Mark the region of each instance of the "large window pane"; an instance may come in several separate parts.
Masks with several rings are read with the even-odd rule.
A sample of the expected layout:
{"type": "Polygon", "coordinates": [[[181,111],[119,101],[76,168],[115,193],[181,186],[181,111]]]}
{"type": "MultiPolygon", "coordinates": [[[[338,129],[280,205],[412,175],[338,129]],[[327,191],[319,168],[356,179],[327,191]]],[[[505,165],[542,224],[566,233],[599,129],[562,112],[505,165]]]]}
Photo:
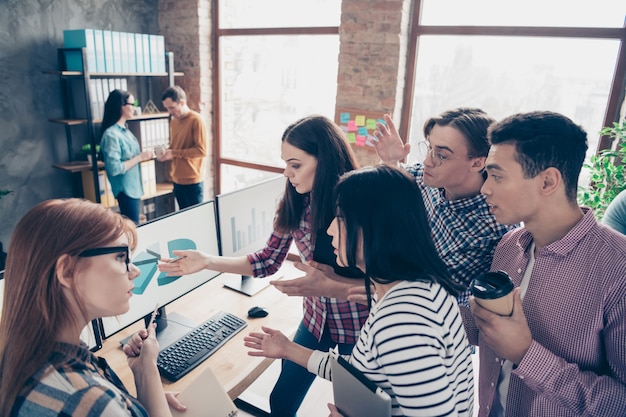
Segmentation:
{"type": "MultiPolygon", "coordinates": [[[[497,119],[519,112],[538,110],[548,110],[562,113],[584,127],[588,134],[590,145],[588,156],[595,153],[605,112],[619,44],[617,40],[597,40],[542,38],[424,36],[420,38],[417,64],[410,137],[412,144],[422,139],[422,127],[426,119],[443,111],[460,106],[480,107],[497,119]]],[[[413,146],[411,161],[419,160],[417,146],[413,146]]]]}
{"type": "Polygon", "coordinates": [[[422,12],[421,25],[461,25],[484,26],[531,26],[535,27],[548,26],[571,27],[622,27],[624,23],[626,4],[623,0],[529,0],[519,1],[487,0],[422,0],[423,5],[422,12]]]}
{"type": "Polygon", "coordinates": [[[220,0],[220,11],[219,20],[221,29],[231,28],[308,27],[339,26],[341,13],[341,0],[220,0]]]}
{"type": "Polygon", "coordinates": [[[224,193],[240,189],[244,187],[258,183],[280,175],[282,175],[274,172],[264,171],[225,164],[221,164],[221,188],[220,192],[224,193]]]}
{"type": "Polygon", "coordinates": [[[338,35],[317,35],[313,36],[258,36],[224,37],[220,38],[221,116],[222,157],[282,167],[283,163],[280,157],[281,136],[287,126],[302,117],[312,114],[321,114],[333,119],[336,94],[339,42],[338,35]]]}

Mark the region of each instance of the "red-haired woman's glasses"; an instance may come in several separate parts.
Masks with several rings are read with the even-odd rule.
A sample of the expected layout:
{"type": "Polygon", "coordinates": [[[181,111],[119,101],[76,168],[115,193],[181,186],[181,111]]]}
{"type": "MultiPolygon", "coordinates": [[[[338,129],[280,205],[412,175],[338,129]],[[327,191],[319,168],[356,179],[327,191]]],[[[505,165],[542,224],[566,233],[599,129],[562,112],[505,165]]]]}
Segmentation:
{"type": "Polygon", "coordinates": [[[131,271],[129,266],[130,262],[130,252],[128,246],[114,246],[112,247],[105,247],[88,249],[82,252],[77,256],[82,257],[91,257],[103,255],[108,254],[118,253],[123,256],[123,260],[126,265],[127,272],[131,271]]]}

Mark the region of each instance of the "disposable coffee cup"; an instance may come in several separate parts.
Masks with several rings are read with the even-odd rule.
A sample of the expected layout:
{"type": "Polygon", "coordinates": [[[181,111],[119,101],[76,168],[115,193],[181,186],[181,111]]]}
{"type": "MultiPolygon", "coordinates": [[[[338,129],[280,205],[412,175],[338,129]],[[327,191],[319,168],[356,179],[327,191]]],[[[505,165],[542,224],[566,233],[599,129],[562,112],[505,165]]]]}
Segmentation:
{"type": "Polygon", "coordinates": [[[489,272],[482,274],[470,282],[470,289],[477,303],[482,307],[502,316],[511,316],[513,309],[513,296],[514,284],[507,273],[503,271],[489,272]]]}
{"type": "Polygon", "coordinates": [[[165,153],[167,149],[167,145],[156,145],[154,149],[155,154],[157,157],[158,158],[162,157],[165,153]]]}

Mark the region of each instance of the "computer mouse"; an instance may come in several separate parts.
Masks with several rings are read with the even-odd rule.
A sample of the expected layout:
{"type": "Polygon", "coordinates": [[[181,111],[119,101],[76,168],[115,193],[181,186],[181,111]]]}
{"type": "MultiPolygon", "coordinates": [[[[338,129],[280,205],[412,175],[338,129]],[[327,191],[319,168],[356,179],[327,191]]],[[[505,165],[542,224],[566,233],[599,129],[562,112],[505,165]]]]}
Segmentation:
{"type": "Polygon", "coordinates": [[[269,312],[264,308],[258,306],[254,306],[248,310],[248,317],[255,318],[259,318],[267,316],[269,312]]]}

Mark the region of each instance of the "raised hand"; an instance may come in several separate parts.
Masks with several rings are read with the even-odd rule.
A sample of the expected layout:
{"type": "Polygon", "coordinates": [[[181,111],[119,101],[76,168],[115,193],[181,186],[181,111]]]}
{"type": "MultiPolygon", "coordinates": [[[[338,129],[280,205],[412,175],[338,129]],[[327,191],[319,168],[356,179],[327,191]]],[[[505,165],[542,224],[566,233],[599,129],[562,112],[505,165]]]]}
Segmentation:
{"type": "Polygon", "coordinates": [[[410,152],[410,143],[403,143],[390,115],[386,114],[385,113],[384,118],[386,124],[377,123],[377,128],[374,133],[377,140],[373,142],[376,151],[382,162],[388,165],[396,166],[398,163],[406,158],[410,152]]]}

